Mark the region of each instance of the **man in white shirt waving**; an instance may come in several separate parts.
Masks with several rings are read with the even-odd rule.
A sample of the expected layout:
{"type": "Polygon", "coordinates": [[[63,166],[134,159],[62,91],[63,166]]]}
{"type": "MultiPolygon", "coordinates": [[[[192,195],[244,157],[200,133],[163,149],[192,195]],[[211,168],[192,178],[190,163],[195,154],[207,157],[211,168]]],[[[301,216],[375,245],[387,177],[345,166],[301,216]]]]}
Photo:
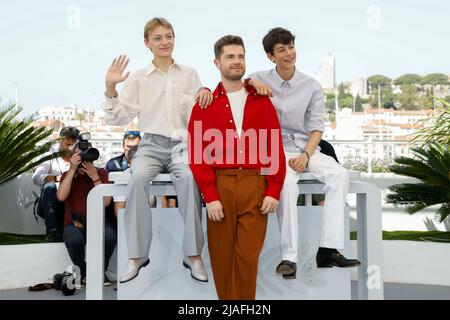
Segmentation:
{"type": "Polygon", "coordinates": [[[186,152],[187,143],[186,138],[181,132],[187,133],[187,124],[196,98],[203,107],[209,105],[212,100],[212,94],[201,86],[200,78],[194,69],[177,63],[172,57],[175,36],[172,25],[165,18],[153,18],[144,27],[144,44],[152,51],[153,59],[147,68],[138,70],[132,74],[124,72],[128,62],[127,56],[121,56],[113,61],[106,75],[106,101],[103,106],[105,113],[105,120],[111,124],[125,125],[138,115],[138,129],[144,134],[131,166],[131,176],[128,186],[128,192],[124,218],[129,260],[126,268],[119,279],[121,283],[129,281],[138,275],[140,269],[150,263],[148,256],[152,238],[151,221],[151,209],[148,202],[149,196],[149,184],[159,173],[169,171],[179,198],[179,208],[185,222],[183,245],[185,267],[189,268],[194,279],[204,282],[209,280],[200,255],[204,244],[204,238],[201,222],[201,197],[194,179],[186,161],[180,161],[179,155],[186,152]],[[119,96],[116,91],[116,85],[124,81],[124,86],[119,96]]]}

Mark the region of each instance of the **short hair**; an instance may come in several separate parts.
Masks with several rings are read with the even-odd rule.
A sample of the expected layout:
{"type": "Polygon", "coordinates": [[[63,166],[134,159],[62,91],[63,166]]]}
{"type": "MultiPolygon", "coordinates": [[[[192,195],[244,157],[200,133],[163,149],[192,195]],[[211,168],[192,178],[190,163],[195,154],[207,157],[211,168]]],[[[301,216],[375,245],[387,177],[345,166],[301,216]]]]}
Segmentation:
{"type": "Polygon", "coordinates": [[[273,50],[276,44],[280,43],[284,45],[286,45],[292,42],[295,43],[295,36],[288,30],[284,28],[278,27],[270,30],[267,34],[263,39],[262,42],[265,52],[273,54],[273,50]]]}
{"type": "Polygon", "coordinates": [[[241,37],[232,35],[222,36],[219,40],[218,39],[214,45],[214,50],[215,58],[218,60],[223,52],[223,47],[229,45],[238,45],[243,47],[245,53],[245,48],[244,43],[241,37]]]}
{"type": "Polygon", "coordinates": [[[60,138],[67,138],[77,140],[80,133],[80,132],[77,128],[69,126],[68,126],[61,128],[59,135],[60,138]]]}
{"type": "Polygon", "coordinates": [[[138,149],[138,146],[135,146],[131,147],[128,151],[127,156],[126,154],[126,159],[127,161],[131,161],[136,153],[138,149]]]}
{"type": "Polygon", "coordinates": [[[141,139],[140,131],[126,131],[124,134],[122,144],[126,143],[125,142],[125,140],[132,139],[141,139]]]}
{"type": "Polygon", "coordinates": [[[150,32],[151,32],[155,29],[160,26],[162,26],[171,30],[174,37],[175,37],[175,35],[173,27],[170,22],[166,19],[161,17],[155,17],[146,23],[146,24],[144,28],[144,37],[147,41],[148,40],[148,36],[150,32]]]}

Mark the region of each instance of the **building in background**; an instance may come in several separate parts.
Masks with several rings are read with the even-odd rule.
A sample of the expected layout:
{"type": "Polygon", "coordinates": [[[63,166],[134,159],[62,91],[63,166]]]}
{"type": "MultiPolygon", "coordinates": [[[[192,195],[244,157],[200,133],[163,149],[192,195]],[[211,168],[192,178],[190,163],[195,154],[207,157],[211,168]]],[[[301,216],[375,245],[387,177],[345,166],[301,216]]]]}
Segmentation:
{"type": "Polygon", "coordinates": [[[335,83],[335,59],[333,55],[329,52],[321,59],[320,65],[320,69],[319,73],[320,83],[323,89],[328,91],[329,90],[334,90],[336,86],[335,83]]]}
{"type": "Polygon", "coordinates": [[[367,81],[365,78],[361,77],[360,78],[356,78],[350,83],[349,92],[353,96],[355,97],[359,95],[362,98],[366,98],[368,97],[367,86],[367,81]]]}

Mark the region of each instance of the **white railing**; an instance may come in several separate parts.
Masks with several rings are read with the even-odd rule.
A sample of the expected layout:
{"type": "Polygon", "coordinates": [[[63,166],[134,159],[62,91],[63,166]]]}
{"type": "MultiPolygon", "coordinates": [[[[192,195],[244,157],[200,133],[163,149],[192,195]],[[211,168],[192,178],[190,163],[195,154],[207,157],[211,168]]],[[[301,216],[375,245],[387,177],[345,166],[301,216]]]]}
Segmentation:
{"type": "Polygon", "coordinates": [[[388,166],[388,165],[393,163],[395,158],[401,156],[412,156],[411,149],[418,146],[418,144],[412,144],[408,142],[402,141],[376,140],[371,137],[365,140],[326,140],[332,144],[339,159],[340,163],[346,166],[350,164],[354,165],[360,163],[367,165],[367,172],[372,174],[372,168],[375,161],[382,161],[382,165],[388,166]]]}

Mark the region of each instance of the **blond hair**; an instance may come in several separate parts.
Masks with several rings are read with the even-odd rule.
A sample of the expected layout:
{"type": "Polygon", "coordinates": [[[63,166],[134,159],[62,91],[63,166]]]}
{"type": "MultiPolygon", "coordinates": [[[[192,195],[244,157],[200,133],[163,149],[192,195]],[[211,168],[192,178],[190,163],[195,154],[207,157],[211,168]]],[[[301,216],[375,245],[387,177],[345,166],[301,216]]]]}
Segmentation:
{"type": "Polygon", "coordinates": [[[156,17],[151,19],[151,20],[147,22],[144,28],[144,37],[147,41],[148,40],[148,36],[150,32],[151,32],[155,29],[160,26],[162,26],[171,30],[174,37],[175,37],[174,31],[172,26],[170,22],[167,19],[159,17],[156,17]]]}

